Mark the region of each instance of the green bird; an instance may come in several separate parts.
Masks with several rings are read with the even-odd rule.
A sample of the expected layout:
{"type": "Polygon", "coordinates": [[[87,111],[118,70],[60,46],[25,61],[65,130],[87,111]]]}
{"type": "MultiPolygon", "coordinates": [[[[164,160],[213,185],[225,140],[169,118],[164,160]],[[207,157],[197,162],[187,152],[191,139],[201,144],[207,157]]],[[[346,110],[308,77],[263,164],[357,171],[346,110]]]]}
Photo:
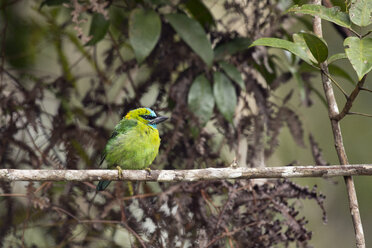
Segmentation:
{"type": "MultiPolygon", "coordinates": [[[[160,144],[160,139],[157,124],[158,124],[168,119],[168,117],[161,116],[157,116],[155,112],[149,108],[140,108],[129,111],[126,115],[116,126],[110,138],[107,143],[102,155],[100,166],[105,159],[109,168],[117,168],[119,172],[119,176],[121,176],[121,169],[129,169],[133,170],[140,169],[147,169],[154,160],[158,153],[160,144]]],[[[104,181],[99,181],[99,182],[96,188],[97,191],[102,191],[109,185],[111,181],[104,181]]]]}

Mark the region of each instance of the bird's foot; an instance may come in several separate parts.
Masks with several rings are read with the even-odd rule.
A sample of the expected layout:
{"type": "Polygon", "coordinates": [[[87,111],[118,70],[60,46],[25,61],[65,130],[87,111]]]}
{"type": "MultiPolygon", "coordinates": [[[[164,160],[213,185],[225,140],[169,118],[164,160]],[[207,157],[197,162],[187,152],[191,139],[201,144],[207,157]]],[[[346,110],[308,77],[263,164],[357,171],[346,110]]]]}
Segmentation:
{"type": "Polygon", "coordinates": [[[123,178],[122,170],[120,166],[117,166],[116,168],[118,171],[118,176],[120,180],[123,178]]]}
{"type": "Polygon", "coordinates": [[[151,169],[149,168],[145,168],[146,172],[147,170],[148,176],[151,176],[151,169]]]}
{"type": "Polygon", "coordinates": [[[233,161],[230,165],[230,167],[235,169],[236,168],[238,167],[237,159],[235,157],[233,161]]]}

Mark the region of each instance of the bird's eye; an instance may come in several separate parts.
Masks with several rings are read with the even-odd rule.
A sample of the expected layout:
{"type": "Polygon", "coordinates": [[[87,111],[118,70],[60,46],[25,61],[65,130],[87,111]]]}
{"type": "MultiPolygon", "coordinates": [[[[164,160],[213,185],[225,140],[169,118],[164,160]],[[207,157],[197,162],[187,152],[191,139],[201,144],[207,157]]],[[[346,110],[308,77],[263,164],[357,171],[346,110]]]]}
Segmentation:
{"type": "Polygon", "coordinates": [[[157,118],[155,116],[145,115],[141,115],[141,117],[147,120],[151,120],[157,118]]]}

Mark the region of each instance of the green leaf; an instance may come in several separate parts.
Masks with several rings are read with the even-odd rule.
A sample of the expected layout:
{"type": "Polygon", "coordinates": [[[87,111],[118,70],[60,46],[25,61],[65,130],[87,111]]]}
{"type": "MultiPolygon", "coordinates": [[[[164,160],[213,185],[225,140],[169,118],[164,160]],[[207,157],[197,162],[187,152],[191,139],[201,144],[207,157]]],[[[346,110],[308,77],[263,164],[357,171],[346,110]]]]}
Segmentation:
{"type": "Polygon", "coordinates": [[[233,81],[239,85],[242,90],[245,90],[245,85],[242,77],[240,72],[234,65],[227,63],[223,61],[222,60],[219,64],[224,71],[233,81]]]}
{"type": "Polygon", "coordinates": [[[320,72],[320,69],[309,65],[310,64],[305,63],[301,63],[297,69],[300,74],[302,74],[304,72],[311,72],[309,73],[316,72],[316,73],[320,72]]]}
{"type": "Polygon", "coordinates": [[[329,65],[328,66],[329,72],[331,75],[335,75],[343,78],[347,80],[352,84],[355,85],[355,83],[351,76],[344,70],[340,67],[336,65],[332,64],[331,64],[329,65]]]}
{"type": "Polygon", "coordinates": [[[131,12],[124,10],[124,8],[121,8],[114,5],[111,5],[109,9],[110,23],[110,30],[114,36],[115,35],[118,34],[122,35],[123,30],[123,23],[127,23],[131,12]]]}
{"type": "MultiPolygon", "coordinates": [[[[316,94],[316,95],[327,109],[328,105],[324,96],[323,97],[323,93],[318,90],[313,84],[309,83],[307,83],[306,86],[307,87],[313,92],[316,94]]],[[[301,76],[302,73],[311,72],[319,72],[319,69],[316,68],[309,65],[303,62],[297,70],[300,76],[301,76]]],[[[300,84],[299,85],[300,89],[300,94],[304,94],[301,91],[302,89],[300,88],[304,86],[300,84]]],[[[298,80],[298,78],[296,78],[294,79],[298,80]]],[[[299,83],[301,83],[301,82],[296,81],[299,83]]],[[[304,92],[305,94],[307,93],[305,92],[304,92]]],[[[293,74],[293,69],[292,72],[293,74]]]]}
{"type": "MultiPolygon", "coordinates": [[[[15,69],[21,70],[29,67],[33,65],[37,56],[38,51],[37,46],[42,42],[42,38],[45,34],[43,30],[36,25],[23,19],[22,14],[18,12],[15,8],[7,8],[2,11],[0,25],[7,23],[8,26],[6,30],[3,29],[0,40],[2,44],[2,55],[0,56],[5,56],[6,62],[10,64],[15,69]]],[[[1,74],[0,79],[0,85],[4,82],[1,74]]],[[[55,41],[56,49],[58,49],[57,41],[55,41]]],[[[56,27],[53,25],[52,29],[56,27]]],[[[2,3],[6,4],[4,1],[2,3]]],[[[2,92],[4,90],[0,90],[2,92]]]]}
{"type": "Polygon", "coordinates": [[[349,37],[344,40],[345,51],[347,56],[353,67],[357,73],[359,81],[364,75],[369,72],[372,68],[372,38],[368,38],[360,39],[356,37],[349,37]]]}
{"type": "Polygon", "coordinates": [[[94,45],[104,38],[108,30],[110,23],[110,21],[105,19],[105,18],[102,14],[96,13],[95,13],[92,18],[92,21],[90,27],[89,36],[92,36],[92,38],[84,45],[89,46],[94,45]]]}
{"type": "Polygon", "coordinates": [[[64,3],[70,2],[67,0],[45,0],[40,4],[39,11],[44,5],[49,6],[55,6],[62,5],[64,3]]]}
{"type": "Polygon", "coordinates": [[[202,124],[208,122],[212,115],[215,102],[213,97],[212,88],[209,82],[204,75],[199,75],[192,84],[188,94],[188,106],[191,111],[200,119],[202,124]]]}
{"type": "Polygon", "coordinates": [[[235,110],[237,103],[237,98],[236,94],[235,89],[231,81],[223,73],[219,72],[215,72],[214,75],[214,81],[213,92],[217,107],[223,116],[230,122],[232,122],[235,110]]]}
{"type": "Polygon", "coordinates": [[[242,51],[248,49],[252,43],[251,39],[239,37],[232,40],[228,42],[217,45],[214,51],[214,53],[216,60],[220,60],[224,58],[224,57],[228,55],[232,55],[240,51],[242,51]]]}
{"type": "Polygon", "coordinates": [[[146,10],[138,8],[131,11],[129,22],[129,37],[130,43],[133,49],[138,62],[141,63],[149,55],[156,45],[159,39],[161,31],[161,21],[159,15],[155,11],[151,10],[146,10]]]}
{"type": "Polygon", "coordinates": [[[192,49],[195,53],[199,55],[208,66],[211,66],[213,61],[213,53],[211,44],[202,26],[196,20],[192,19],[187,16],[183,14],[169,14],[164,16],[171,25],[180,36],[192,49]]]}
{"type": "Polygon", "coordinates": [[[186,1],[185,6],[187,10],[193,17],[195,19],[200,23],[203,27],[208,28],[215,26],[215,21],[212,14],[202,1],[198,0],[190,0],[186,1]]]}
{"type": "Polygon", "coordinates": [[[307,55],[309,58],[313,63],[317,63],[317,61],[315,57],[312,54],[302,34],[303,33],[296,33],[292,35],[292,38],[295,43],[301,46],[304,51],[306,51],[307,55]]]}
{"type": "Polygon", "coordinates": [[[345,53],[339,53],[332,55],[328,60],[328,64],[330,64],[338,60],[343,59],[347,59],[347,57],[345,53]]]}
{"type": "Polygon", "coordinates": [[[324,62],[328,57],[328,48],[326,42],[322,39],[312,34],[308,33],[301,33],[307,45],[315,59],[320,63],[324,62]]]}
{"type": "MultiPolygon", "coordinates": [[[[166,5],[170,5],[172,3],[168,0],[145,0],[145,2],[144,0],[145,4],[152,4],[156,6],[166,5]]],[[[137,1],[137,3],[139,2],[141,1],[137,1]]]]}
{"type": "Polygon", "coordinates": [[[332,5],[335,6],[339,7],[341,11],[345,12],[347,11],[347,7],[346,4],[347,4],[345,0],[331,0],[332,5]]]}
{"type": "Polygon", "coordinates": [[[288,12],[294,12],[303,14],[307,14],[320,17],[320,18],[334,23],[340,26],[351,28],[351,22],[347,13],[343,12],[342,13],[338,7],[328,8],[325,7],[321,5],[305,4],[301,6],[295,5],[288,10],[288,12]]]}
{"type": "Polygon", "coordinates": [[[293,42],[281,39],[275,38],[261,38],[259,39],[254,41],[250,46],[250,47],[262,45],[262,46],[266,46],[288,50],[290,52],[299,57],[306,62],[312,65],[312,63],[309,58],[309,57],[306,53],[306,52],[302,47],[301,45],[293,42]]]}
{"type": "Polygon", "coordinates": [[[372,22],[371,13],[372,15],[372,1],[370,0],[351,0],[351,5],[349,11],[349,16],[352,22],[357,25],[360,26],[367,26],[371,24],[372,22]]]}
{"type": "Polygon", "coordinates": [[[290,72],[292,73],[293,77],[297,82],[299,88],[300,96],[301,101],[304,102],[306,101],[306,95],[304,81],[303,81],[301,76],[298,71],[299,70],[293,69],[295,68],[290,68],[290,72]]]}

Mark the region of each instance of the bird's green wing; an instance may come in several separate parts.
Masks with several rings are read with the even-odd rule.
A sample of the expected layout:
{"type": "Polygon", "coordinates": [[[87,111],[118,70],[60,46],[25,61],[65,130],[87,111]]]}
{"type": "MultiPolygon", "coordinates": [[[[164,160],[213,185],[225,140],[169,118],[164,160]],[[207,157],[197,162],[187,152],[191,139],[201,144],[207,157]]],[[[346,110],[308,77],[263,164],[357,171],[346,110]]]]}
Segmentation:
{"type": "MultiPolygon", "coordinates": [[[[101,155],[101,160],[99,165],[101,166],[103,162],[105,159],[107,152],[107,145],[106,145],[101,155]]],[[[115,130],[114,130],[111,135],[109,139],[110,140],[118,135],[118,132],[115,130]]]]}
{"type": "MultiPolygon", "coordinates": [[[[114,131],[113,131],[111,136],[109,139],[109,141],[113,139],[115,139],[118,134],[124,134],[137,125],[137,121],[135,120],[122,119],[115,127],[114,131]]],[[[101,166],[106,157],[107,151],[107,144],[101,156],[100,166],[101,166]]]]}

